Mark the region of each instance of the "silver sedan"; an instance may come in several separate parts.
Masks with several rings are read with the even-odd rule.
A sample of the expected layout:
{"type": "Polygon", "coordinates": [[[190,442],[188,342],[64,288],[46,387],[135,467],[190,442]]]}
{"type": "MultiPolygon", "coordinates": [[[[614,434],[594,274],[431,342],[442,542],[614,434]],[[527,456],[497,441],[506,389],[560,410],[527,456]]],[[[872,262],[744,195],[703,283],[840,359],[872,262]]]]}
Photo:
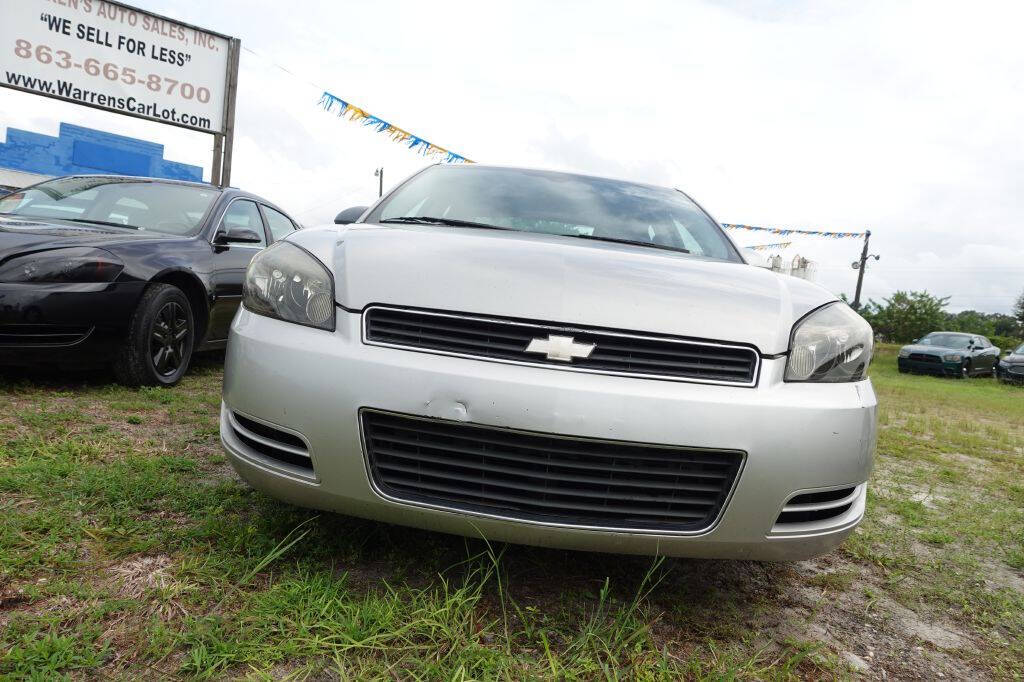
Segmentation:
{"type": "Polygon", "coordinates": [[[220,436],[234,468],[252,486],[294,504],[410,526],[501,541],[585,550],[678,556],[794,560],[825,553],[841,542],[863,518],[876,434],[876,399],[866,371],[872,352],[872,330],[849,306],[815,284],[748,265],[715,220],[679,190],[549,171],[465,165],[429,167],[405,181],[371,208],[342,212],[336,225],[299,231],[255,256],[247,272],[243,303],[231,327],[225,372],[220,436]]]}

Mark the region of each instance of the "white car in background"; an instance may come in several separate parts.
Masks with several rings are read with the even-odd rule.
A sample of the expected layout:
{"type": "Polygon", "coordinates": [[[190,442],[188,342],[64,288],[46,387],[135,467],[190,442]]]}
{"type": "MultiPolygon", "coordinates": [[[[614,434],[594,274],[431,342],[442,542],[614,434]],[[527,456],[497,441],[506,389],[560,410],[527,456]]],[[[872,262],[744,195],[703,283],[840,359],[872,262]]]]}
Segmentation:
{"type": "Polygon", "coordinates": [[[680,191],[629,182],[538,170],[463,165],[431,167],[409,178],[370,209],[346,212],[353,224],[301,230],[257,255],[248,270],[242,306],[230,329],[220,433],[233,466],[252,486],[291,503],[400,524],[503,541],[608,552],[756,559],[801,559],[831,550],[863,517],[876,433],[876,399],[866,371],[872,352],[872,329],[853,310],[817,285],[748,265],[716,222],[680,191]]]}

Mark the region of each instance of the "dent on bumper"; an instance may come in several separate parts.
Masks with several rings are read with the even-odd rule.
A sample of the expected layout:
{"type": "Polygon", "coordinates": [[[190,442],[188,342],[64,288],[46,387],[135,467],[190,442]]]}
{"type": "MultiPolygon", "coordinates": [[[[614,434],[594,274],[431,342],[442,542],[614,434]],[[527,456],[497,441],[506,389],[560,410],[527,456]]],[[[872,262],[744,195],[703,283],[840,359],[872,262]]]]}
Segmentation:
{"type": "Polygon", "coordinates": [[[863,484],[870,471],[875,435],[875,397],[869,383],[821,385],[781,383],[782,361],[765,360],[757,389],[623,378],[519,366],[369,346],[359,343],[359,316],[341,313],[337,332],[328,333],[253,315],[242,309],[234,322],[226,360],[221,439],[237,472],[253,486],[285,501],[399,524],[502,541],[596,551],[702,557],[797,559],[827,552],[851,532],[864,513],[863,497],[844,515],[800,532],[780,533],[774,524],[784,502],[798,492],[863,484]],[[747,460],[733,493],[717,524],[698,534],[604,531],[483,517],[389,501],[374,492],[366,470],[359,432],[358,411],[363,407],[547,433],[747,452],[747,460]],[[225,419],[228,408],[300,435],[308,442],[316,479],[296,475],[255,455],[235,437],[225,419]]]}

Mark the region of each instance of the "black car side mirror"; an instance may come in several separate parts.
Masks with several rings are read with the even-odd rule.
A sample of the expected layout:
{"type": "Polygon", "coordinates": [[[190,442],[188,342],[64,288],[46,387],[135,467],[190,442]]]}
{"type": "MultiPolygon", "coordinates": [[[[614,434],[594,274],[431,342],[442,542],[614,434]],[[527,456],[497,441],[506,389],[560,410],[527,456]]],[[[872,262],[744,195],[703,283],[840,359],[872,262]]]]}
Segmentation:
{"type": "Polygon", "coordinates": [[[354,222],[367,210],[368,206],[357,206],[348,208],[338,213],[334,220],[334,224],[345,225],[350,224],[354,222]]]}
{"type": "Polygon", "coordinates": [[[252,229],[239,227],[219,232],[215,238],[214,243],[223,245],[233,243],[260,243],[264,240],[252,229]]]}

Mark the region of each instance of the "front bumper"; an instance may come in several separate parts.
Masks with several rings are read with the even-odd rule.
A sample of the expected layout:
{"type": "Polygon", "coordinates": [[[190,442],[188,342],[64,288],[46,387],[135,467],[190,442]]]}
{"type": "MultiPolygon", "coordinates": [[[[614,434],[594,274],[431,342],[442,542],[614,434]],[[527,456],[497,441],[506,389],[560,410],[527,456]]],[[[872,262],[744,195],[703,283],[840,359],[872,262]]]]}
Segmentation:
{"type": "Polygon", "coordinates": [[[996,375],[999,380],[1010,383],[1019,383],[1024,384],[1024,364],[1006,365],[996,364],[996,375]]]}
{"type": "Polygon", "coordinates": [[[145,284],[141,282],[33,284],[0,283],[0,365],[21,365],[39,363],[103,360],[109,357],[116,345],[123,337],[145,284]]]}
{"type": "Polygon", "coordinates": [[[678,556],[796,560],[828,552],[852,531],[862,517],[875,442],[876,400],[869,381],[847,384],[783,384],[784,359],[764,359],[759,386],[748,388],[638,379],[521,366],[366,345],[360,341],[360,315],[339,311],[337,332],[331,333],[273,320],[241,309],[233,324],[226,358],[221,431],[222,442],[235,469],[253,486],[288,502],[399,524],[502,541],[582,550],[678,556]],[[731,497],[715,524],[702,532],[683,534],[659,531],[615,531],[503,519],[391,500],[376,492],[367,472],[358,414],[364,408],[550,434],[745,452],[747,456],[731,497]],[[229,421],[232,412],[296,435],[308,446],[314,472],[309,476],[261,456],[238,438],[229,421]],[[782,506],[796,494],[858,485],[848,510],[824,521],[776,524],[782,506]]]}

